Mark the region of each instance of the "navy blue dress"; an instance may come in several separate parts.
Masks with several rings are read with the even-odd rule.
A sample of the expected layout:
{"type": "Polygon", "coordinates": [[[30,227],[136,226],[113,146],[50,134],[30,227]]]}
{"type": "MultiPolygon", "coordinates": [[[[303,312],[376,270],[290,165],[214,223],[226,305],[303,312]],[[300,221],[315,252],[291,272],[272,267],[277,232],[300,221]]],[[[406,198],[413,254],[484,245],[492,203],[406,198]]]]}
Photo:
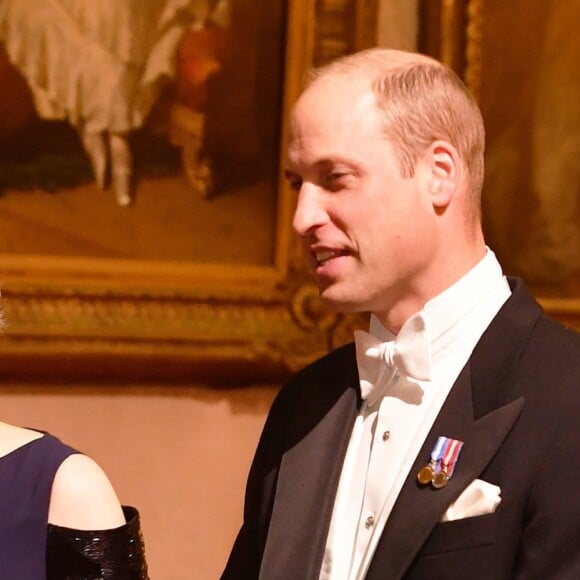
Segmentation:
{"type": "Polygon", "coordinates": [[[64,460],[71,455],[78,452],[49,434],[43,436],[20,447],[0,458],[0,580],[42,580],[46,578],[46,552],[48,515],[51,490],[55,474],[64,460]]]}

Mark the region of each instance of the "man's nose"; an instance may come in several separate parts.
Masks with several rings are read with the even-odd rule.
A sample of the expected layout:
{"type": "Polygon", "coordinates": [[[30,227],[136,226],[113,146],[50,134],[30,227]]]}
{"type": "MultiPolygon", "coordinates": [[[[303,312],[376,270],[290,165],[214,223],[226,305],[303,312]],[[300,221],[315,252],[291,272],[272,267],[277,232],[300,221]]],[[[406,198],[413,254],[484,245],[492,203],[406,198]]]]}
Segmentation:
{"type": "Polygon", "coordinates": [[[307,235],[325,222],[327,218],[321,194],[318,187],[312,184],[307,183],[303,183],[298,194],[296,207],[293,220],[293,227],[297,234],[302,237],[307,235]]]}

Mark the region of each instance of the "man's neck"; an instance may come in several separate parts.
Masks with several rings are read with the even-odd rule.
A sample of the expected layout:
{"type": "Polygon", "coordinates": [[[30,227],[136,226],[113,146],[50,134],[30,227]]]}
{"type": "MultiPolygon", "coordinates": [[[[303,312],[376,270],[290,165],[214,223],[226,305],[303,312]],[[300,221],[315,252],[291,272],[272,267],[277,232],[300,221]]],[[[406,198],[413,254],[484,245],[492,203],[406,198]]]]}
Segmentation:
{"type": "Polygon", "coordinates": [[[487,249],[483,242],[470,252],[462,256],[456,254],[447,260],[444,268],[439,267],[430,275],[425,276],[426,283],[417,289],[411,290],[404,294],[403,298],[395,302],[389,309],[384,311],[376,310],[372,312],[389,331],[396,335],[407,320],[422,309],[426,303],[438,296],[462,278],[484,259],[487,249]]]}

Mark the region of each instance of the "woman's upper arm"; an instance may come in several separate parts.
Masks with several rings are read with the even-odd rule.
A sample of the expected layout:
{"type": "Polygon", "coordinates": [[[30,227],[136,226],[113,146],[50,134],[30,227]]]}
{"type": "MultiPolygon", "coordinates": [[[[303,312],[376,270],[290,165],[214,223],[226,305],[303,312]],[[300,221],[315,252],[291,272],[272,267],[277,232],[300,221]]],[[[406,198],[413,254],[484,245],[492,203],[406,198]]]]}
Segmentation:
{"type": "Polygon", "coordinates": [[[64,527],[82,530],[99,530],[115,528],[126,523],[119,500],[106,474],[94,460],[82,454],[73,454],[63,462],[57,472],[53,483],[49,511],[49,523],[64,527]]]}

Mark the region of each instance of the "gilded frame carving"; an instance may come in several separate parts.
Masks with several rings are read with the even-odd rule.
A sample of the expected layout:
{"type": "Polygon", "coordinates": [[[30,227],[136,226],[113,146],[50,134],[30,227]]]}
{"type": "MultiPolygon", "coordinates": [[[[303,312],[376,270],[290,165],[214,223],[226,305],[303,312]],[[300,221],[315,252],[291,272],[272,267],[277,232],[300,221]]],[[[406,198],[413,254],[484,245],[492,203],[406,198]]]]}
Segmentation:
{"type": "MultiPolygon", "coordinates": [[[[344,340],[345,319],[325,312],[319,305],[317,292],[305,272],[303,259],[290,227],[293,204],[293,195],[280,181],[274,264],[270,267],[238,265],[232,266],[152,262],[146,263],[127,260],[64,259],[41,256],[0,256],[2,300],[7,326],[0,340],[0,376],[28,380],[194,380],[215,383],[278,380],[344,340]]],[[[302,76],[308,67],[375,43],[375,0],[288,0],[283,118],[297,95],[302,76]]],[[[287,135],[281,134],[282,152],[287,135]]]]}
{"type": "MultiPolygon", "coordinates": [[[[485,0],[439,0],[435,2],[424,0],[421,4],[421,20],[420,49],[424,52],[432,55],[451,67],[461,76],[478,99],[480,97],[482,85],[482,72],[483,30],[485,14],[485,0]]],[[[542,289],[538,289],[535,293],[546,312],[570,327],[580,331],[580,296],[575,291],[573,296],[568,293],[544,295],[542,289]]]]}

